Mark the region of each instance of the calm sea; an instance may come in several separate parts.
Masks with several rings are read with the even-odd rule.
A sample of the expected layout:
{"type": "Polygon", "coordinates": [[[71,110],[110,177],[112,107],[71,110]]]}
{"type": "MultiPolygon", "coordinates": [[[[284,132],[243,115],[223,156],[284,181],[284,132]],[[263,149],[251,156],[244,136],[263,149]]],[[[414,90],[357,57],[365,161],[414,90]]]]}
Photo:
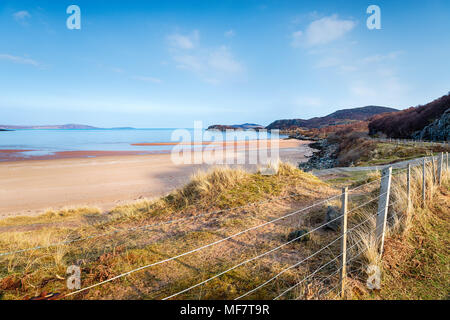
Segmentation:
{"type": "MultiPolygon", "coordinates": [[[[4,132],[0,132],[0,149],[21,149],[36,150],[29,153],[29,155],[44,155],[55,152],[64,151],[155,151],[171,150],[171,146],[133,146],[130,144],[139,143],[172,142],[180,142],[181,138],[177,140],[171,140],[172,134],[176,129],[102,129],[88,130],[84,129],[80,130],[73,129],[57,130],[56,129],[50,130],[37,129],[35,130],[19,130],[4,132]]],[[[248,133],[241,131],[235,131],[239,140],[243,140],[248,133]]],[[[194,139],[193,129],[185,129],[190,133],[193,142],[200,139],[194,139]]],[[[207,134],[202,141],[211,141],[207,134]]],[[[226,135],[223,133],[224,141],[226,135]]],[[[267,137],[271,138],[269,132],[267,137]]],[[[202,135],[205,136],[205,130],[202,135]]],[[[280,135],[280,138],[286,137],[280,135]]]]}

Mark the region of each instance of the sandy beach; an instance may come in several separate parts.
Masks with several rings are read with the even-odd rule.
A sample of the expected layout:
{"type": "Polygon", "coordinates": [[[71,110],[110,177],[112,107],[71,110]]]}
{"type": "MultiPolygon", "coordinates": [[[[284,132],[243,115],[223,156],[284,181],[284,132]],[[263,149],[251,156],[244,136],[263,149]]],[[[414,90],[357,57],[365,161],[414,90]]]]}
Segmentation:
{"type": "MultiPolygon", "coordinates": [[[[2,183],[0,190],[0,218],[17,215],[33,215],[38,214],[48,209],[58,209],[66,207],[92,206],[107,210],[117,205],[145,198],[154,198],[165,194],[187,182],[192,174],[201,169],[206,169],[210,166],[206,164],[192,164],[174,165],[169,154],[138,154],[126,152],[80,152],[67,152],[60,156],[55,156],[51,158],[11,161],[0,162],[0,179],[2,183]]],[[[308,142],[296,140],[280,140],[280,159],[295,164],[307,160],[306,156],[310,155],[312,151],[308,146],[308,142]]]]}

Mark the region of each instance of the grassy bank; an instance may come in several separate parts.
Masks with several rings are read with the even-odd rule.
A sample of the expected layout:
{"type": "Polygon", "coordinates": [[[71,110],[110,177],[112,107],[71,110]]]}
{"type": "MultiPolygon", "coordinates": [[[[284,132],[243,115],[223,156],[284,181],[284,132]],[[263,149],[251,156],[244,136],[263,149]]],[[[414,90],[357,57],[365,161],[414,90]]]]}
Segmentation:
{"type": "Polygon", "coordinates": [[[444,174],[441,187],[432,179],[432,169],[430,165],[427,169],[427,187],[426,202],[424,206],[421,199],[422,173],[420,169],[414,169],[412,175],[412,207],[410,212],[404,209],[408,205],[404,201],[406,194],[405,184],[400,183],[403,177],[393,183],[394,202],[400,200],[400,206],[398,203],[391,208],[387,219],[391,218],[382,258],[376,253],[376,247],[374,239],[369,237],[362,248],[365,252],[360,268],[353,270],[347,297],[353,299],[384,299],[388,300],[403,299],[448,299],[450,284],[450,253],[449,248],[450,240],[450,196],[450,176],[448,172],[444,174]],[[368,290],[365,282],[368,276],[365,272],[368,265],[377,265],[381,270],[381,290],[368,290]]]}
{"type": "Polygon", "coordinates": [[[337,160],[339,166],[372,166],[390,164],[407,160],[435,155],[444,152],[450,151],[449,147],[439,145],[389,142],[381,142],[367,138],[365,133],[353,132],[349,134],[335,135],[330,136],[330,141],[339,144],[337,160]]]}
{"type": "MultiPolygon", "coordinates": [[[[250,174],[244,171],[220,168],[194,176],[189,184],[163,198],[153,201],[145,201],[115,208],[104,217],[81,225],[68,222],[82,219],[93,212],[70,210],[56,216],[58,221],[54,225],[46,223],[52,214],[48,213],[40,217],[5,220],[2,225],[4,232],[0,236],[0,252],[9,252],[37,246],[45,248],[17,253],[0,258],[0,285],[2,299],[14,299],[37,296],[44,292],[67,293],[65,275],[67,266],[77,265],[81,266],[83,286],[89,286],[133,269],[159,261],[219,240],[251,227],[257,226],[320,199],[329,197],[337,192],[315,177],[283,163],[275,175],[250,174]],[[68,244],[45,247],[62,241],[76,241],[68,244]],[[179,223],[168,223],[179,218],[179,223]],[[102,235],[98,237],[88,238],[93,235],[102,235]]],[[[296,227],[310,228],[323,218],[325,207],[320,206],[306,218],[297,216],[255,230],[231,241],[225,241],[213,247],[129,276],[85,292],[73,298],[80,299],[112,298],[117,299],[158,299],[219,272],[256,254],[285,242],[288,234],[296,227]]],[[[259,280],[269,276],[298,258],[298,249],[307,254],[320,247],[322,241],[332,237],[334,233],[325,233],[304,244],[292,244],[283,256],[272,255],[237,269],[199,289],[185,294],[182,298],[231,298],[235,295],[253,287],[259,280]]],[[[299,274],[308,272],[310,266],[306,266],[299,272],[287,272],[282,280],[293,283],[299,274]]],[[[280,283],[274,283],[275,287],[270,287],[257,293],[260,298],[269,297],[280,283]]],[[[320,258],[324,258],[330,253],[324,253],[320,258]]]]}
{"type": "MultiPolygon", "coordinates": [[[[152,201],[146,200],[115,208],[106,214],[87,208],[48,212],[41,216],[5,219],[0,226],[0,252],[10,252],[40,246],[36,249],[0,256],[0,298],[5,299],[20,299],[38,296],[45,292],[65,294],[71,292],[66,286],[66,271],[68,266],[76,265],[81,268],[82,287],[94,285],[144,266],[148,267],[82,292],[66,299],[161,299],[190,287],[195,287],[173,298],[180,299],[233,299],[265,283],[275,275],[281,272],[280,276],[245,297],[249,299],[272,299],[289,287],[295,287],[281,297],[285,299],[331,299],[336,297],[336,287],[339,279],[340,231],[326,228],[314,230],[325,223],[325,214],[329,205],[339,208],[339,199],[333,199],[283,219],[279,218],[340,193],[339,189],[287,164],[281,164],[275,175],[251,174],[240,169],[217,168],[193,176],[190,183],[162,198],[152,201]],[[312,232],[305,239],[286,244],[292,231],[312,232]],[[204,285],[195,285],[211,278],[204,285]],[[159,262],[179,255],[163,263],[159,262]],[[281,246],[279,250],[270,251],[281,246]]],[[[349,240],[349,257],[354,258],[349,266],[350,295],[357,291],[350,288],[362,287],[358,298],[370,298],[371,294],[363,289],[366,265],[375,263],[384,269],[389,282],[388,266],[377,257],[375,242],[371,237],[377,205],[376,201],[363,206],[368,200],[378,197],[379,174],[372,173],[338,182],[342,185],[361,186],[368,182],[376,182],[350,194],[349,228],[358,227],[349,240]]],[[[386,243],[385,257],[396,237],[409,237],[414,229],[413,216],[405,212],[405,176],[400,171],[393,179],[392,205],[389,211],[389,237],[386,243]]],[[[416,170],[413,178],[414,212],[420,212],[420,171],[416,170]]],[[[438,204],[434,199],[438,189],[429,179],[429,203],[438,204]]],[[[446,252],[439,251],[444,258],[442,266],[448,266],[446,252]]],[[[440,245],[440,237],[430,248],[440,245]]],[[[429,230],[424,228],[424,238],[429,230]]]]}

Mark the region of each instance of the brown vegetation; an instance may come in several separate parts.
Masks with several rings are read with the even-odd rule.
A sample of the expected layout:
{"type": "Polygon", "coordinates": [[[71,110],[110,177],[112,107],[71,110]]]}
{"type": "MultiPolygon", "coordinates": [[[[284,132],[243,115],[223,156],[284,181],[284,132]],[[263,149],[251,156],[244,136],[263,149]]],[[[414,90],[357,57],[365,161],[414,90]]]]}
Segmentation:
{"type": "Polygon", "coordinates": [[[366,120],[375,115],[395,111],[397,109],[375,106],[367,106],[365,107],[339,110],[333,113],[323,117],[317,117],[306,120],[302,119],[276,120],[265,128],[269,129],[294,130],[297,128],[309,129],[318,128],[329,126],[343,125],[350,124],[356,121],[361,121],[366,120]]]}
{"type": "Polygon", "coordinates": [[[428,104],[416,107],[412,107],[401,111],[374,116],[370,121],[369,126],[369,131],[371,135],[380,134],[380,133],[392,138],[410,138],[412,134],[424,128],[442,115],[446,110],[450,108],[450,95],[446,95],[428,104]]]}

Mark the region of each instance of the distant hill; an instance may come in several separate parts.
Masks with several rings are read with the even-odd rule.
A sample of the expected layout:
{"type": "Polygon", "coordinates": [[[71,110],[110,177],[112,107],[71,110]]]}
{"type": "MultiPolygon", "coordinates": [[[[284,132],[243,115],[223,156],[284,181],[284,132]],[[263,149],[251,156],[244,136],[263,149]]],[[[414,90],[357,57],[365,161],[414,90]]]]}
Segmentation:
{"type": "Polygon", "coordinates": [[[213,125],[208,127],[207,130],[217,130],[221,131],[230,130],[247,130],[251,129],[255,130],[264,129],[264,127],[258,124],[248,123],[243,123],[245,124],[237,125],[213,125]]]}
{"type": "MultiPolygon", "coordinates": [[[[427,104],[392,113],[385,114],[376,116],[371,119],[369,123],[369,134],[383,134],[391,138],[410,138],[413,136],[420,136],[420,131],[424,130],[427,127],[428,132],[433,127],[444,129],[450,125],[447,123],[434,124],[432,127],[428,127],[436,121],[439,121],[442,116],[443,118],[440,122],[447,121],[448,117],[443,117],[444,113],[450,108],[450,94],[448,94],[427,104]]],[[[448,131],[445,135],[444,140],[449,140],[448,131]]]]}
{"type": "Polygon", "coordinates": [[[99,129],[97,128],[92,126],[77,124],[66,124],[62,125],[48,125],[28,126],[7,125],[0,125],[0,129],[99,129]]]}
{"type": "Polygon", "coordinates": [[[306,120],[302,119],[278,120],[265,127],[268,129],[278,129],[282,130],[300,128],[310,129],[336,125],[343,125],[358,121],[366,120],[376,115],[389,112],[398,111],[397,109],[379,106],[368,106],[364,107],[340,110],[323,117],[317,117],[306,120]]]}

